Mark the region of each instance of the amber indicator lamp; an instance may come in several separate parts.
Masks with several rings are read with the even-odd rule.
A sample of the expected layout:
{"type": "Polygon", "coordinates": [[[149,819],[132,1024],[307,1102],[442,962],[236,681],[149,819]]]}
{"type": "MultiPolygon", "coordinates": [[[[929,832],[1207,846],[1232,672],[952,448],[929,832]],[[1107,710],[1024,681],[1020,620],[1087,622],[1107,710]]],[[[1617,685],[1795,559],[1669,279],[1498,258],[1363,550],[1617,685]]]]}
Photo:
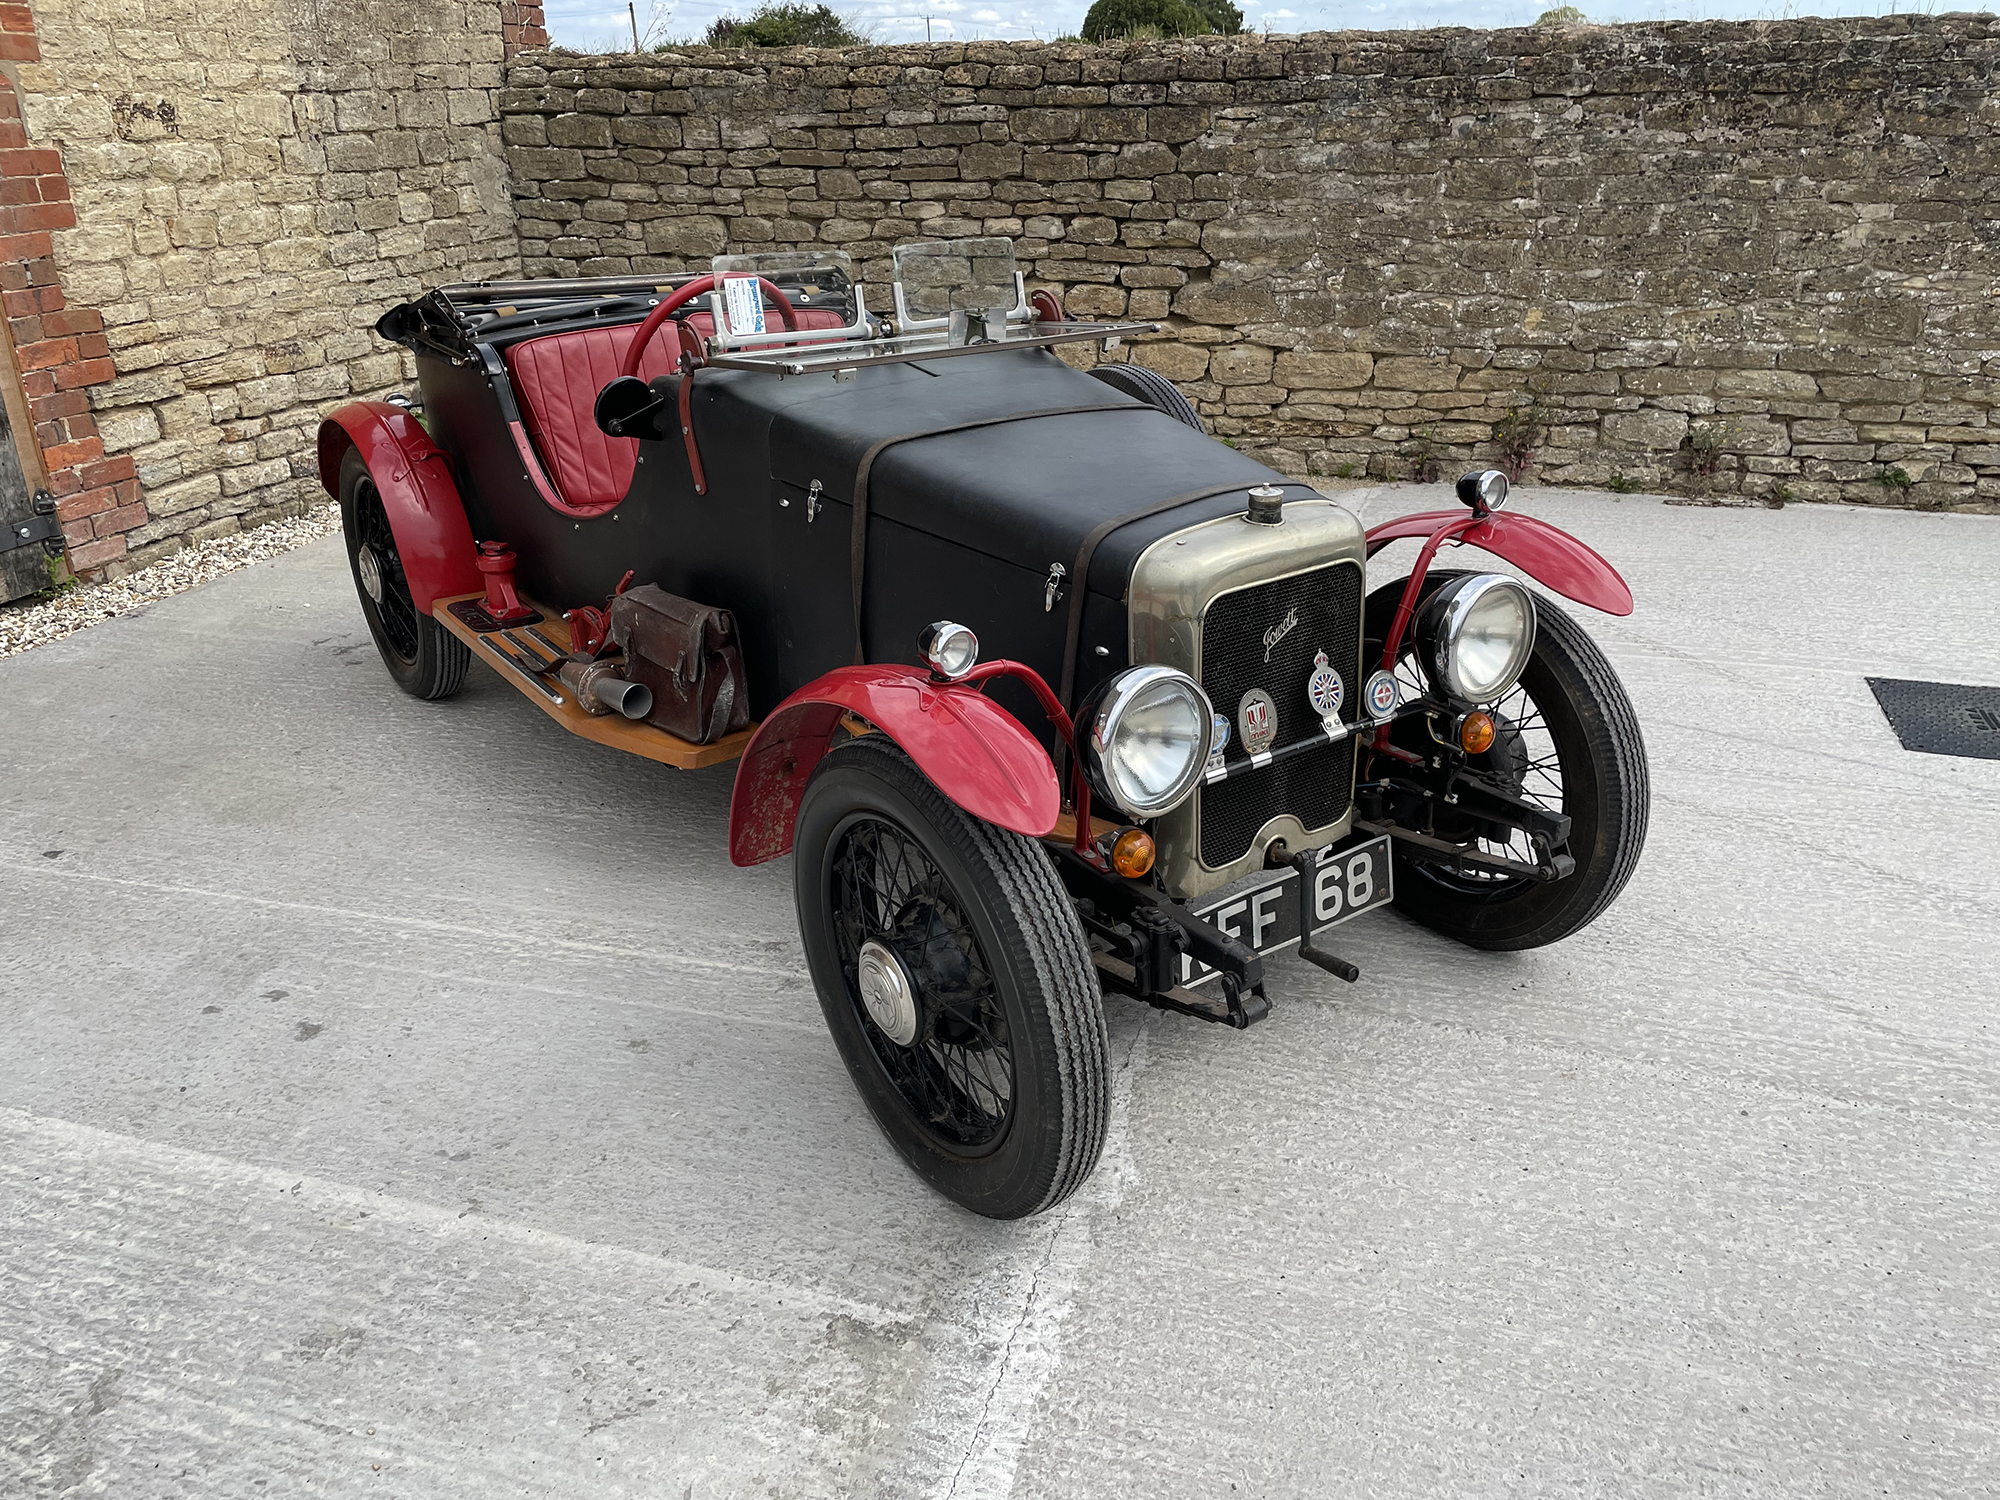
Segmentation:
{"type": "Polygon", "coordinates": [[[1119,875],[1128,878],[1144,877],[1152,869],[1155,858],[1155,841],[1143,830],[1132,826],[1120,832],[1113,841],[1110,856],[1113,867],[1119,875]]]}

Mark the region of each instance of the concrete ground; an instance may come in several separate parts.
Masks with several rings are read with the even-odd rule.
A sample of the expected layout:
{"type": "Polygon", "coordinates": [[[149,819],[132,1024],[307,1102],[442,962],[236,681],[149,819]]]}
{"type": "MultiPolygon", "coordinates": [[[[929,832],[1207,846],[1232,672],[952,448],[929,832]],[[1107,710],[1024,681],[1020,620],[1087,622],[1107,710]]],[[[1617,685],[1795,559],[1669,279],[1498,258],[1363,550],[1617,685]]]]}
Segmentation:
{"type": "MultiPolygon", "coordinates": [[[[723,849],[730,769],[683,775],[566,737],[482,667],[455,702],[426,706],[393,691],[360,624],[336,541],[325,541],[0,665],[0,1495],[801,1497],[1979,1495],[2000,1487],[2000,763],[1904,753],[1867,692],[1865,673],[2000,684],[2000,519],[1794,507],[1778,512],[1669,507],[1640,497],[1526,491],[1521,507],[1575,530],[1625,569],[1639,602],[1630,620],[1588,619],[1639,705],[1655,775],[1651,842],[1624,898],[1589,931],[1536,954],[1479,955],[1381,913],[1343,931],[1361,984],[1277,962],[1272,1020],[1243,1035],[1109,1001],[1118,1082],[1112,1139],[1099,1174],[1065,1210],[1019,1225],[984,1223],[923,1189],[872,1128],[824,1032],[794,934],[788,862],[736,871],[723,849]]],[[[1438,496],[1350,491],[1370,520],[1438,496]]]]}

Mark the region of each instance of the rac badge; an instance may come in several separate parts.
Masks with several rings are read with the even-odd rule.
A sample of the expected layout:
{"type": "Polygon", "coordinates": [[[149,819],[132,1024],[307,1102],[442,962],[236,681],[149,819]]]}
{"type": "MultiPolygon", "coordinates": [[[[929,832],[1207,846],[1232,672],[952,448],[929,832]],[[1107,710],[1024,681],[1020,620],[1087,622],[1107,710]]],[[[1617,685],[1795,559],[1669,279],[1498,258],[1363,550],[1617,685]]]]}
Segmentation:
{"type": "Polygon", "coordinates": [[[1271,748],[1277,732],[1277,716],[1275,703],[1270,694],[1261,688],[1252,688],[1243,695],[1237,713],[1238,727],[1245,752],[1253,757],[1271,748]]]}
{"type": "Polygon", "coordinates": [[[1314,711],[1324,722],[1336,719],[1344,698],[1344,684],[1338,672],[1329,665],[1326,653],[1322,650],[1315,654],[1314,665],[1307,684],[1307,696],[1314,711]]]}

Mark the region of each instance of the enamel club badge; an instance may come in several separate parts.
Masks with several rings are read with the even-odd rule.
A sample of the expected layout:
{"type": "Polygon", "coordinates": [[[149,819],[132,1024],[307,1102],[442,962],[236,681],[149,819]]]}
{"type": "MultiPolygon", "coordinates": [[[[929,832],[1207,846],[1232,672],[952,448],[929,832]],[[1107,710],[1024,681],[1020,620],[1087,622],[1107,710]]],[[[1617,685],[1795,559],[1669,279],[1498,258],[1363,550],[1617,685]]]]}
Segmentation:
{"type": "Polygon", "coordinates": [[[1277,731],[1276,706],[1269,693],[1261,688],[1252,688],[1245,693],[1240,702],[1237,717],[1241,740],[1246,753],[1253,756],[1268,750],[1275,739],[1277,731]]]}
{"type": "Polygon", "coordinates": [[[1400,693],[1397,681],[1393,674],[1386,670],[1378,670],[1369,679],[1365,688],[1365,699],[1368,710],[1372,719],[1383,720],[1393,715],[1399,705],[1400,693]]]}
{"type": "Polygon", "coordinates": [[[1336,719],[1344,698],[1344,684],[1338,672],[1330,666],[1326,653],[1322,650],[1315,654],[1314,665],[1307,684],[1307,695],[1314,712],[1323,720],[1336,719]]]}

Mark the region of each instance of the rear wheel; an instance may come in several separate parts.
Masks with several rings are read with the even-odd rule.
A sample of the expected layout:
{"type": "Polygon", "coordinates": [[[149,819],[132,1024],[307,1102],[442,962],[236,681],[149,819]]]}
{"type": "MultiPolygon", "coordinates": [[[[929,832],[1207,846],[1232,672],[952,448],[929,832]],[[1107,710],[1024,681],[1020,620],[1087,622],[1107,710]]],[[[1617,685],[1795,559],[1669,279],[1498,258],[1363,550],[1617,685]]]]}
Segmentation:
{"type": "Polygon", "coordinates": [[[1206,431],[1197,410],[1184,393],[1167,378],[1144,366],[1126,363],[1097,365],[1088,372],[1094,378],[1159,409],[1200,433],[1206,431]]]}
{"type": "Polygon", "coordinates": [[[340,471],[340,501],[347,552],[361,608],[384,664],[398,685],[413,696],[431,700],[447,698],[461,690],[471,661],[468,647],[416,607],[380,493],[357,447],[347,449],[340,471]]]}
{"type": "MultiPolygon", "coordinates": [[[[1491,706],[1497,734],[1491,748],[1466,760],[1466,770],[1497,789],[1572,819],[1568,850],[1577,866],[1570,876],[1550,883],[1499,874],[1464,874],[1399,841],[1396,845],[1396,904],[1415,920],[1477,948],[1523,950],[1555,942],[1592,922],[1624,888],[1644,847],[1650,807],[1649,773],[1638,719],[1613,667],[1570,615],[1538,594],[1535,647],[1518,683],[1491,706]]],[[[1536,855],[1524,833],[1500,840],[1437,800],[1428,805],[1435,835],[1480,851],[1532,864],[1536,855]]],[[[1373,592],[1367,601],[1365,661],[1376,664],[1405,583],[1400,580],[1373,592]]],[[[1424,719],[1401,721],[1392,732],[1392,743],[1430,758],[1437,752],[1424,719]]],[[[1406,696],[1429,689],[1428,679],[1407,642],[1396,666],[1406,696]]],[[[1443,777],[1377,756],[1366,776],[1443,777]]],[[[1424,596],[1463,572],[1435,569],[1426,577],[1424,596]]]]}
{"type": "Polygon", "coordinates": [[[831,1033],[861,1095],[890,1141],[924,1180],[967,1209],[994,1218],[1019,1218],[1059,1204],[1083,1182],[1098,1160],[1106,1130],[1108,1062],[1100,993],[1081,924],[1047,857],[1033,841],[973,819],[951,802],[885,737],[870,734],[832,750],[815,771],[802,800],[795,831],[795,894],[806,955],[831,1033]]]}

